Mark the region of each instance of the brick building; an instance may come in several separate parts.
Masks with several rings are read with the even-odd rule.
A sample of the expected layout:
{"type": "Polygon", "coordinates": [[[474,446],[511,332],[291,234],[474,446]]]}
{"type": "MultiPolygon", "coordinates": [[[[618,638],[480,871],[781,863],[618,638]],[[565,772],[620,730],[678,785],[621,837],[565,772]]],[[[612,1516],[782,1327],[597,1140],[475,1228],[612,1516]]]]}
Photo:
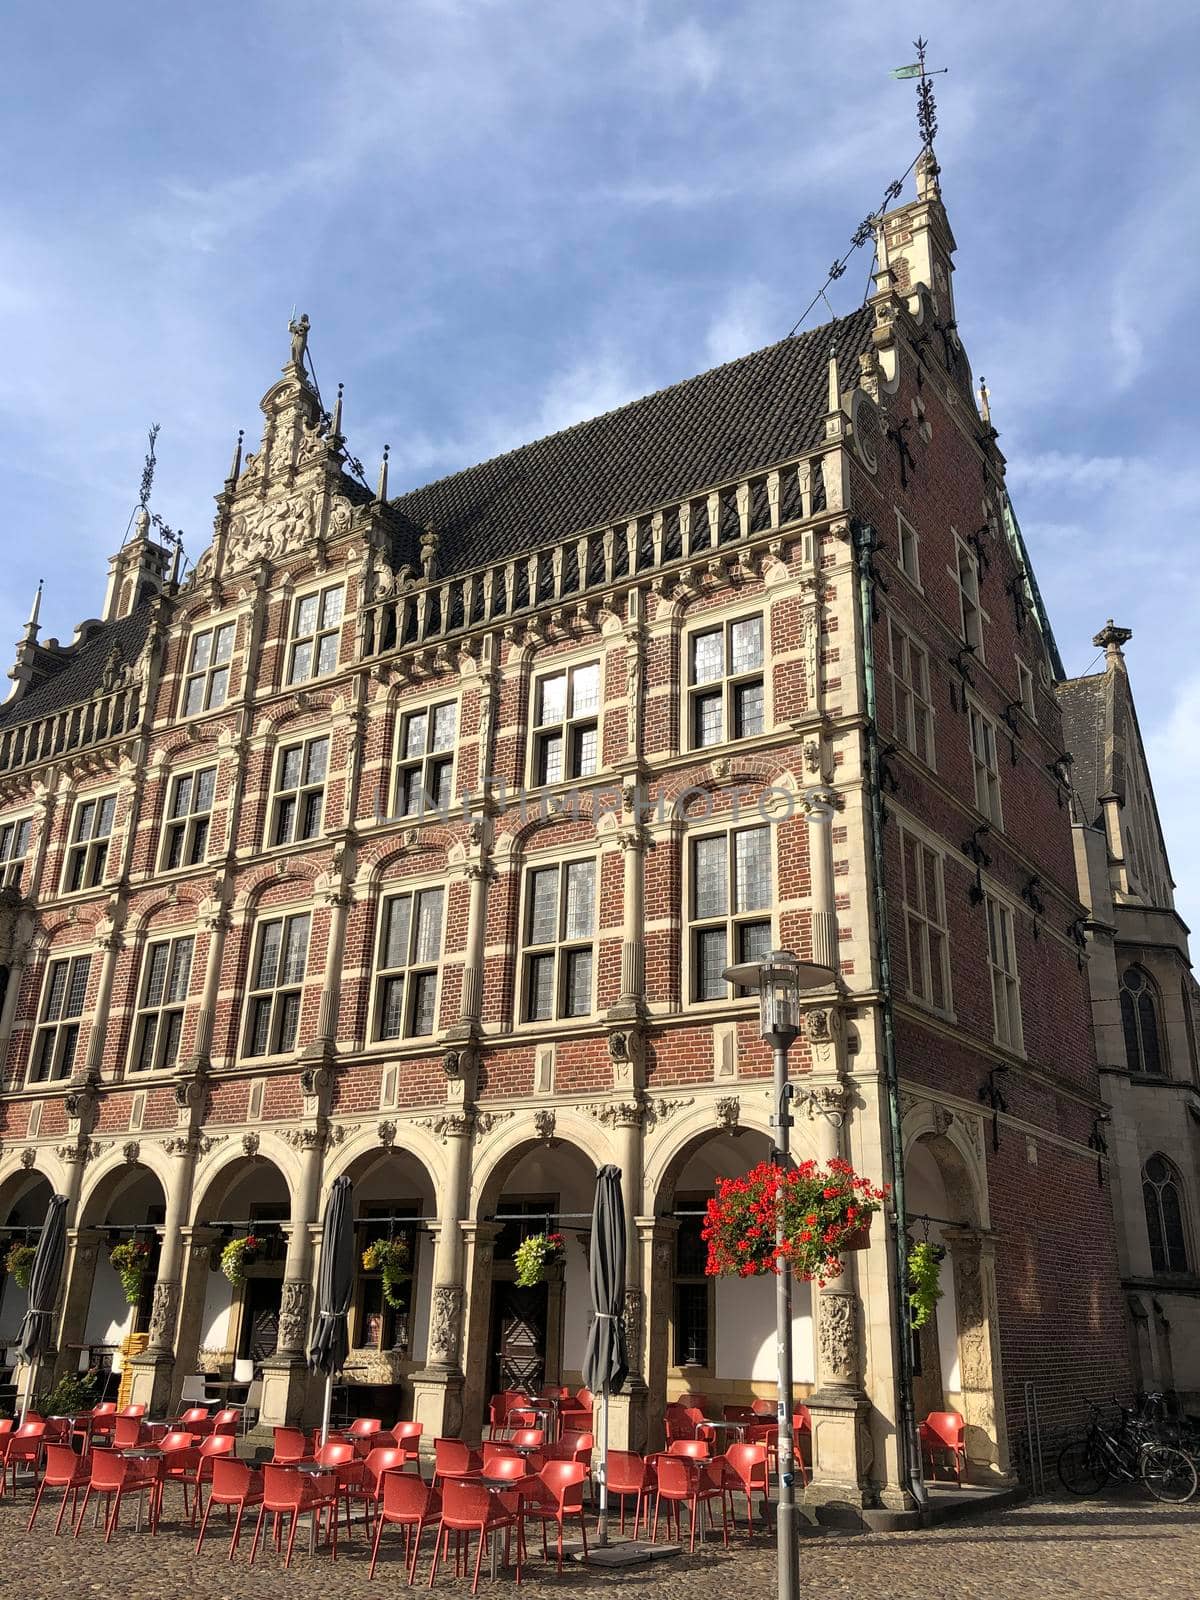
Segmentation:
{"type": "Polygon", "coordinates": [[[1106,651],[1103,670],[1057,684],[1064,734],[1072,759],[1073,813],[1079,892],[1088,911],[1089,971],[1096,1049],[1108,1119],[1099,1132],[1106,1146],[1132,1362],[1139,1388],[1176,1391],[1189,1411],[1200,1405],[1200,1094],[1196,1038],[1197,985],[1191,969],[1187,929],[1174,906],[1174,885],[1123,651],[1131,633],[1109,621],[1092,642],[1106,651]]]}
{"type": "MultiPolygon", "coordinates": [[[[617,1411],[617,1438],[652,1440],[668,1396],[701,1389],[718,1405],[774,1389],[773,1284],[705,1281],[697,1215],[717,1176],[742,1171],[770,1149],[770,1062],[752,1006],[719,978],[727,961],[781,945],[837,968],[794,1051],[798,1154],[845,1154],[867,1177],[903,1177],[910,1233],[945,1243],[944,1300],[916,1349],[897,1339],[896,1252],[885,1224],[837,1282],[796,1295],[797,1377],[813,1414],[813,1498],[898,1503],[906,1470],[895,1424],[908,1361],[918,1412],[950,1404],[965,1413],[972,1473],[1009,1472],[1032,1381],[1047,1423],[1128,1381],[1111,1214],[1095,1204],[1097,1087],[1052,646],[1004,490],[1002,456],[975,396],[951,294],[953,242],[931,157],[918,166],[918,196],[881,219],[873,293],[863,310],[422,489],[374,495],[349,473],[340,406],[325,418],[304,366],[307,323],[294,325],[292,358],[265,397],[262,447],[235,463],[218,499],[213,541],[186,582],[175,582],[144,514],[112,564],[104,612],[64,648],[27,627],[0,722],[0,830],[6,879],[0,953],[10,975],[0,1023],[0,1225],[29,1222],[54,1188],[72,1205],[60,1362],[144,1328],[149,1346],[132,1360],[134,1390],[164,1408],[197,1368],[227,1376],[239,1357],[262,1368],[264,1424],[311,1414],[316,1395],[303,1368],[323,1200],[334,1177],[351,1175],[362,1242],[395,1232],[410,1241],[412,1276],[393,1307],[366,1270],[356,1286],[347,1377],[354,1409],[416,1414],[427,1432],[477,1428],[500,1377],[576,1378],[588,1319],[582,1214],[600,1162],[620,1165],[630,1230],[625,1314],[635,1378],[617,1411]],[[513,1287],[513,1243],[545,1214],[566,1219],[567,1255],[546,1287],[513,1287]],[[154,1239],[157,1265],[138,1309],[120,1301],[105,1241],[137,1226],[154,1239]],[[217,1250],[252,1229],[262,1244],[240,1285],[215,1270],[217,1250]]],[[[0,1336],[10,1333],[21,1297],[5,1286],[0,1336]]]]}

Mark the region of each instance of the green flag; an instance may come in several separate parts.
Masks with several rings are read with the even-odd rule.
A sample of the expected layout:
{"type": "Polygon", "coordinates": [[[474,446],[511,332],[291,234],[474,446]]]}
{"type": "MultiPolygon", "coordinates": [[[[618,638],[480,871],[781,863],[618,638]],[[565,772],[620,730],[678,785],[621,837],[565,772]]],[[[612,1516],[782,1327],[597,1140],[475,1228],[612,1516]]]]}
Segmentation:
{"type": "Polygon", "coordinates": [[[918,63],[891,70],[891,76],[896,79],[909,79],[921,76],[922,70],[922,66],[918,63]]]}

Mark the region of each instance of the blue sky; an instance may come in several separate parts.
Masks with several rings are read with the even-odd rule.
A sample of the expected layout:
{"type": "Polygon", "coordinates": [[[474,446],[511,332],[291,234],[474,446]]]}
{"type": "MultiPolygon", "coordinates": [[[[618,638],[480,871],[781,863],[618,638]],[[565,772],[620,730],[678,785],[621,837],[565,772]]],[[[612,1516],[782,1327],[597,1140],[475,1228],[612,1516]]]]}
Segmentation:
{"type": "MultiPolygon", "coordinates": [[[[902,24],[879,6],[591,0],[246,0],[187,8],[65,3],[13,8],[5,18],[6,93],[0,106],[6,176],[0,207],[1,416],[8,460],[0,639],[16,639],[38,576],[47,578],[43,633],[63,636],[101,604],[106,556],[120,544],[136,497],[147,425],[162,423],[155,505],[199,554],[239,426],[257,441],[257,401],[284,362],[292,304],[313,318],[312,351],[324,390],[345,380],[350,443],[373,476],[382,443],[391,443],[394,490],[419,483],[781,337],[791,327],[856,227],[916,152],[912,86],[889,80],[919,27],[951,73],[938,81],[944,192],[958,243],[958,321],[976,372],[987,374],[1013,493],[1069,671],[1092,664],[1091,637],[1110,614],[1135,632],[1127,652],[1186,918],[1200,921],[1200,836],[1187,832],[1200,765],[1200,664],[1192,652],[1198,607],[1194,264],[1200,199],[1197,11],[1184,3],[919,5],[902,24]]],[[[870,263],[861,252],[830,296],[839,312],[860,301],[870,263]]]]}

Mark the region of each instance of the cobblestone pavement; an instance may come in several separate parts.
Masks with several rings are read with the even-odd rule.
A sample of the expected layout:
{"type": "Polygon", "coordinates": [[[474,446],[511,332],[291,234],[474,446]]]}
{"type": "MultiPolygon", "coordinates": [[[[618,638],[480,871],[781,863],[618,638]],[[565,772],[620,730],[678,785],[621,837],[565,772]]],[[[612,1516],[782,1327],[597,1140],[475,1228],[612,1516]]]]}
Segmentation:
{"type": "MultiPolygon", "coordinates": [[[[926,1530],[894,1535],[824,1535],[804,1539],[801,1548],[802,1599],[846,1596],[874,1600],[1154,1600],[1200,1596],[1200,1504],[1170,1509],[1133,1497],[1089,1502],[1044,1500],[926,1530]]],[[[370,1588],[362,1538],[332,1564],[327,1552],[297,1554],[287,1574],[272,1550],[250,1569],[243,1555],[230,1567],[220,1529],[197,1560],[192,1543],[170,1518],[179,1500],[169,1496],[166,1519],[157,1538],[121,1529],[108,1547],[90,1528],[78,1541],[51,1538],[52,1516],[24,1533],[31,1495],[23,1489],[15,1506],[11,1496],[0,1502],[0,1596],[36,1600],[74,1596],[150,1600],[187,1596],[208,1600],[343,1600],[353,1596],[395,1596],[403,1587],[399,1535],[370,1588]]],[[[775,1551],[765,1535],[749,1541],[742,1530],[727,1553],[720,1546],[622,1572],[569,1571],[561,1577],[535,1563],[521,1590],[535,1600],[558,1594],[565,1600],[594,1600],[606,1592],[637,1600],[760,1600],[774,1591],[775,1551]]],[[[489,1600],[516,1593],[509,1578],[491,1584],[484,1576],[478,1593],[489,1600]]],[[[468,1595],[469,1584],[444,1576],[435,1589],[452,1600],[468,1595]]],[[[424,1554],[420,1565],[422,1589],[430,1565],[424,1554]]]]}

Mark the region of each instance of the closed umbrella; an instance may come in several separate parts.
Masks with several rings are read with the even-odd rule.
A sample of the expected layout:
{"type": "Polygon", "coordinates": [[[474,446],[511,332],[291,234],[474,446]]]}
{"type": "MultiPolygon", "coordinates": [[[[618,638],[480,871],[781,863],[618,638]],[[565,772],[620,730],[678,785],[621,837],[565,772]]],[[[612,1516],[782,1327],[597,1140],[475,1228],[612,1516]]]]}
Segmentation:
{"type": "Polygon", "coordinates": [[[21,1413],[22,1425],[29,1410],[41,1358],[53,1348],[53,1319],[65,1257],[67,1196],[53,1195],[49,1203],[31,1271],[27,1309],[21,1325],[18,1341],[19,1359],[29,1363],[32,1369],[21,1413]]]}
{"type": "Polygon", "coordinates": [[[343,1366],[349,1349],[347,1319],[353,1290],[355,1259],[351,1181],[345,1176],[335,1179],[325,1210],[318,1285],[317,1321],[308,1355],[309,1371],[323,1373],[326,1379],[321,1438],[324,1445],[328,1435],[334,1373],[343,1366]]]}
{"type": "Polygon", "coordinates": [[[599,1529],[600,1544],[608,1543],[607,1507],[608,1403],[610,1394],[620,1391],[628,1374],[628,1360],[622,1316],[626,1263],[626,1228],[620,1169],[610,1163],[598,1171],[593,1205],[589,1270],[594,1319],[589,1330],[583,1366],[584,1384],[601,1397],[599,1529]]]}

